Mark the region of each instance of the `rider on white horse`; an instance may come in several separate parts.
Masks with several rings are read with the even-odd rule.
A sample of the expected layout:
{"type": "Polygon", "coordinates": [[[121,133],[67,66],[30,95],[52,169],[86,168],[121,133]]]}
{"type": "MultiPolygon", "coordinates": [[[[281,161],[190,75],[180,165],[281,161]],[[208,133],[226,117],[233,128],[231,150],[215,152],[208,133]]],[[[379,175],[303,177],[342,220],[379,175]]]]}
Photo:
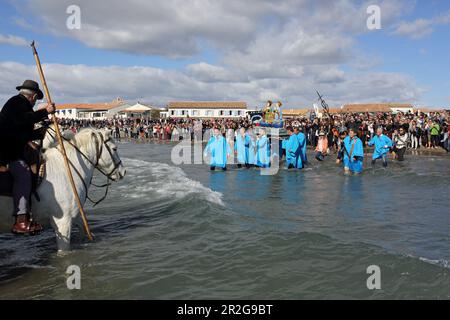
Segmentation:
{"type": "Polygon", "coordinates": [[[32,141],[44,139],[45,130],[40,129],[35,130],[35,124],[45,119],[51,114],[55,112],[55,107],[52,103],[37,111],[33,111],[36,101],[43,99],[43,94],[37,82],[30,80],[26,80],[22,85],[17,87],[19,94],[8,100],[1,111],[0,154],[0,166],[7,166],[13,178],[13,185],[12,192],[14,204],[14,210],[15,222],[12,228],[12,232],[16,234],[36,234],[42,230],[42,226],[31,219],[31,213],[30,200],[32,188],[32,183],[31,172],[25,158],[25,150],[28,144],[32,141]]]}

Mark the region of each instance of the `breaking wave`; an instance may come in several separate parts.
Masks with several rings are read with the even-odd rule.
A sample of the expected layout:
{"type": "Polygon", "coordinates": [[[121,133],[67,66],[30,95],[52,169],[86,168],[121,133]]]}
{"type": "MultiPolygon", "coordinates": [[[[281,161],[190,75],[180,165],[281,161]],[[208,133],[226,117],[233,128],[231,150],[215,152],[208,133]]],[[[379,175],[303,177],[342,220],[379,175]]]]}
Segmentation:
{"type": "Polygon", "coordinates": [[[141,160],[125,158],[123,160],[126,166],[129,184],[119,187],[124,189],[131,190],[123,196],[134,198],[142,198],[151,194],[156,194],[162,198],[170,198],[181,199],[193,195],[212,203],[224,206],[222,199],[223,195],[219,192],[214,191],[204,186],[199,182],[188,178],[181,168],[158,162],[150,162],[141,160]]]}

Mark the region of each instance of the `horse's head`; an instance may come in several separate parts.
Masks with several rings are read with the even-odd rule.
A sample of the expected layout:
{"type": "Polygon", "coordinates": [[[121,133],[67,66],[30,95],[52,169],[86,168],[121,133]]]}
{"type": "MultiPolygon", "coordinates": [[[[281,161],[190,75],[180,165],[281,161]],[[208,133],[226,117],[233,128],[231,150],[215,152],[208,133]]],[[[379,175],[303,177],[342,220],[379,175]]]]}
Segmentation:
{"type": "Polygon", "coordinates": [[[92,133],[98,136],[98,155],[97,168],[103,172],[109,178],[114,181],[122,179],[125,175],[126,171],[118,154],[118,150],[117,146],[112,138],[111,130],[99,130],[92,133]]]}

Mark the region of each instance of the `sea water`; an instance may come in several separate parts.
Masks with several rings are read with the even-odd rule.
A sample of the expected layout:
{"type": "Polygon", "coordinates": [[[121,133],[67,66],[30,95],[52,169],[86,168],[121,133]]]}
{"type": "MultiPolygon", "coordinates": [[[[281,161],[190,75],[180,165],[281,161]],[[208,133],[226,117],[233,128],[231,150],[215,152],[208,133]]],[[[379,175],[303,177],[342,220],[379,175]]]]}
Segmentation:
{"type": "MultiPolygon", "coordinates": [[[[368,158],[361,176],[345,176],[332,156],[319,163],[309,154],[311,164],[304,170],[281,170],[274,176],[261,175],[259,170],[230,167],[227,172],[210,172],[208,165],[174,165],[170,158],[173,143],[119,143],[119,152],[127,170],[127,177],[111,186],[107,200],[94,208],[87,206],[87,215],[96,240],[91,243],[81,240],[75,229],[72,252],[57,256],[54,236],[51,229],[36,237],[19,237],[7,234],[0,235],[0,298],[106,299],[211,299],[216,298],[245,299],[295,299],[318,298],[371,299],[450,298],[450,247],[449,172],[450,158],[446,156],[408,156],[404,163],[392,162],[386,170],[379,164],[373,169],[368,158]],[[72,265],[80,266],[81,290],[69,290],[67,268],[72,265]],[[368,290],[368,266],[379,266],[381,290],[368,290]]],[[[93,191],[93,197],[101,197],[101,190],[93,191]]]]}

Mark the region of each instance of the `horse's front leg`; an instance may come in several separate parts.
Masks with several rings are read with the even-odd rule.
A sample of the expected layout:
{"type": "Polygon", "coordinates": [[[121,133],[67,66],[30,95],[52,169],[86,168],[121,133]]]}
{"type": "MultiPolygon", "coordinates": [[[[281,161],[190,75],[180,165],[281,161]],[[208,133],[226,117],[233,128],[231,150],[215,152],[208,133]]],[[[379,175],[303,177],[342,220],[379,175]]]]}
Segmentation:
{"type": "Polygon", "coordinates": [[[60,218],[53,217],[51,221],[55,231],[58,251],[70,251],[70,244],[72,224],[72,217],[68,215],[64,215],[60,218]]]}

